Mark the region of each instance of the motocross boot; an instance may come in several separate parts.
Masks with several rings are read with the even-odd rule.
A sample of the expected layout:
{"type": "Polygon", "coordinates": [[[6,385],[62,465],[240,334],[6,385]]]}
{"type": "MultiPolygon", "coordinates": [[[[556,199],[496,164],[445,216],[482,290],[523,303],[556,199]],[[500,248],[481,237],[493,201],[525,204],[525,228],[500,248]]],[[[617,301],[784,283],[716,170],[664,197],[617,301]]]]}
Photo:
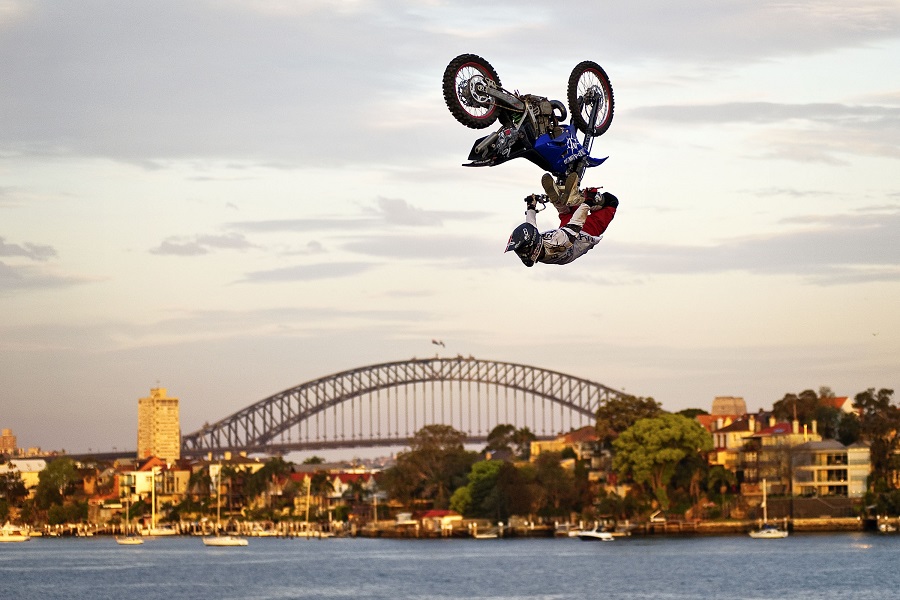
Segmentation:
{"type": "Polygon", "coordinates": [[[556,184],[553,177],[550,173],[545,173],[542,177],[541,182],[550,202],[555,205],[559,200],[560,194],[560,189],[556,184]]]}
{"type": "Polygon", "coordinates": [[[576,206],[583,202],[583,194],[579,188],[579,177],[577,173],[573,172],[568,175],[566,179],[565,184],[561,198],[567,206],[576,206]]]}
{"type": "Polygon", "coordinates": [[[564,199],[560,194],[562,190],[557,186],[553,177],[550,173],[545,173],[541,180],[542,185],[545,191],[547,197],[550,202],[557,210],[560,215],[570,213],[571,209],[566,203],[564,199]]]}

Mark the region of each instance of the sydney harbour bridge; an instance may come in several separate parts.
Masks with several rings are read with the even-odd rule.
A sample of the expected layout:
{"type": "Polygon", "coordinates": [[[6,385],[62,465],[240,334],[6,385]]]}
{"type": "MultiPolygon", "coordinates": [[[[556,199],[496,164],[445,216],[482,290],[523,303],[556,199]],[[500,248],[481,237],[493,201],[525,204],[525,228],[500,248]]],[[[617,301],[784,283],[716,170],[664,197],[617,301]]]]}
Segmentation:
{"type": "Polygon", "coordinates": [[[484,442],[489,432],[498,424],[510,424],[518,428],[528,427],[540,440],[596,422],[597,409],[605,402],[624,393],[596,382],[533,366],[461,357],[414,359],[356,368],[313,380],[270,396],[182,438],[182,455],[189,456],[235,452],[283,454],[293,451],[386,446],[405,446],[413,435],[425,425],[444,424],[466,433],[468,443],[484,442]]]}

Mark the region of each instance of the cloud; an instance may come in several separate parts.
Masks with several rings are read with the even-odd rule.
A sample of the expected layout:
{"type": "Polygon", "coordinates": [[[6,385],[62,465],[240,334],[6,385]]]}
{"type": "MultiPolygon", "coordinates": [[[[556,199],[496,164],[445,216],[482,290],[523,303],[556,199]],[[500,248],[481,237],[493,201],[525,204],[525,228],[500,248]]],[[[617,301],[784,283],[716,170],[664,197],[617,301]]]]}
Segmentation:
{"type": "Polygon", "coordinates": [[[804,219],[790,219],[787,223],[804,225],[803,229],[783,233],[730,240],[704,247],[682,246],[611,244],[607,247],[607,260],[629,271],[647,274],[703,274],[737,271],[768,275],[792,275],[815,285],[831,285],[880,281],[900,281],[900,249],[896,242],[895,232],[900,228],[900,212],[895,209],[891,212],[877,212],[829,217],[811,217],[804,219]]]}
{"type": "Polygon", "coordinates": [[[158,246],[150,250],[151,254],[176,256],[195,256],[209,254],[212,250],[221,249],[243,250],[256,247],[256,246],[247,241],[243,235],[238,233],[228,233],[220,235],[199,235],[188,239],[175,237],[165,240],[158,246]]]}
{"type": "Polygon", "coordinates": [[[57,254],[56,250],[50,246],[30,243],[18,244],[7,244],[4,237],[0,237],[0,256],[11,257],[23,257],[37,261],[45,261],[56,256],[57,254]]]}
{"type": "MultiPolygon", "coordinates": [[[[477,47],[499,65],[522,63],[521,52],[511,51],[525,38],[533,42],[526,69],[539,70],[571,60],[571,48],[539,34],[558,25],[559,17],[550,7],[531,2],[521,20],[509,21],[510,10],[521,13],[520,4],[503,0],[483,9],[474,24],[467,9],[435,3],[377,0],[365,3],[318,3],[314,6],[263,11],[247,2],[168,2],[125,6],[113,0],[74,5],[35,1],[4,23],[0,54],[18,59],[0,62],[4,93],[0,99],[0,153],[52,156],[101,156],[148,166],[167,160],[228,157],[293,167],[381,164],[388,158],[412,161],[450,129],[436,81],[457,47],[477,47]],[[347,51],[347,38],[367,51],[347,51]],[[423,128],[440,119],[444,127],[423,128]]],[[[897,36],[900,6],[879,0],[792,2],[731,2],[639,0],[627,3],[578,6],[580,20],[604,23],[604,62],[655,61],[730,66],[790,55],[819,53],[838,48],[859,47],[897,36]]]]}
{"type": "Polygon", "coordinates": [[[846,164],[837,155],[846,154],[896,158],[900,157],[900,108],[889,106],[859,106],[834,103],[790,104],[763,102],[741,103],[741,102],[695,105],[662,105],[641,107],[631,110],[631,116],[694,127],[698,125],[747,124],[770,126],[756,135],[755,142],[768,148],[763,154],[768,157],[831,164],[846,164]]]}
{"type": "Polygon", "coordinates": [[[377,200],[378,209],[387,222],[393,224],[418,226],[427,225],[442,225],[442,220],[441,212],[433,211],[428,211],[411,205],[403,199],[380,197],[377,200]]]}
{"type": "Polygon", "coordinates": [[[282,232],[293,233],[304,233],[318,231],[351,230],[372,227],[378,224],[375,219],[366,217],[362,218],[352,218],[334,217],[332,218],[286,219],[233,222],[226,224],[226,227],[246,232],[263,233],[278,233],[282,232]]]}
{"type": "Polygon", "coordinates": [[[451,262],[470,259],[482,260],[484,256],[500,253],[504,250],[508,234],[500,234],[503,240],[492,241],[459,235],[437,234],[422,234],[418,235],[376,235],[357,237],[343,244],[344,250],[372,257],[411,261],[432,260],[451,262]]]}
{"type": "Polygon", "coordinates": [[[794,104],[763,102],[731,102],[727,103],[694,105],[662,105],[638,107],[631,110],[630,114],[637,117],[689,124],[756,123],[772,123],[790,120],[803,120],[827,123],[856,123],[865,124],[874,129],[900,121],[900,108],[889,106],[857,106],[834,103],[818,103],[794,104]]]}
{"type": "Polygon", "coordinates": [[[297,265],[293,266],[247,273],[239,283],[273,283],[296,282],[341,278],[360,274],[374,267],[372,263],[352,262],[340,262],[336,263],[323,263],[307,265],[297,265]]]}
{"type": "Polygon", "coordinates": [[[87,279],[49,274],[33,267],[23,266],[10,266],[0,261],[0,293],[4,292],[37,289],[47,289],[63,287],[87,282],[87,279]]]}

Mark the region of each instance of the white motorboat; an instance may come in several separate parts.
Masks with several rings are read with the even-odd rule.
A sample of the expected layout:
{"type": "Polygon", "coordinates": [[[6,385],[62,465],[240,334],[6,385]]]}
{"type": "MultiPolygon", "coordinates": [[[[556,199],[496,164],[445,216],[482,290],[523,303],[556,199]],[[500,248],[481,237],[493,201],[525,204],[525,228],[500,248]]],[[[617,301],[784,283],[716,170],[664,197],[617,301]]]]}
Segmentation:
{"type": "Polygon", "coordinates": [[[236,546],[248,546],[248,541],[244,538],[238,536],[226,535],[217,535],[213,536],[207,536],[203,537],[203,541],[204,545],[217,547],[236,546]]]}
{"type": "Polygon", "coordinates": [[[148,529],[142,530],[141,535],[149,537],[158,537],[171,536],[178,535],[178,531],[173,528],[169,526],[162,526],[158,527],[152,527],[148,529]]]}
{"type": "Polygon", "coordinates": [[[135,536],[116,536],[116,542],[120,545],[140,545],[144,543],[144,541],[142,538],[135,536]]]}
{"type": "Polygon", "coordinates": [[[24,542],[30,540],[30,535],[21,528],[13,525],[7,522],[0,530],[0,542],[24,542]]]}
{"type": "Polygon", "coordinates": [[[604,530],[600,527],[589,530],[582,530],[577,532],[576,535],[581,541],[600,541],[609,542],[615,539],[612,533],[604,530]]]}
{"type": "Polygon", "coordinates": [[[781,529],[774,525],[767,523],[767,483],[764,478],[762,484],[763,492],[763,498],[762,502],[763,514],[763,523],[760,529],[749,532],[750,538],[759,539],[780,539],[788,537],[788,531],[781,529]]]}

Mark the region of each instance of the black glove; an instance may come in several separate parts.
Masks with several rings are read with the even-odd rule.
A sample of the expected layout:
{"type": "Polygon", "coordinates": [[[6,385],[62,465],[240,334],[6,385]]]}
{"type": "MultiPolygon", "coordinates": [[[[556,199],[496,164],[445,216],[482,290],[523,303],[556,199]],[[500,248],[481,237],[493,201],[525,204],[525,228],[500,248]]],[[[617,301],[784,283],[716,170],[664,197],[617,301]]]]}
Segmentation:
{"type": "Polygon", "coordinates": [[[604,208],[609,207],[617,208],[619,204],[617,197],[612,194],[608,192],[603,192],[601,196],[602,200],[602,205],[604,208]]]}
{"type": "Polygon", "coordinates": [[[538,195],[532,194],[524,199],[526,203],[527,209],[536,209],[537,204],[538,200],[538,195]]]}

